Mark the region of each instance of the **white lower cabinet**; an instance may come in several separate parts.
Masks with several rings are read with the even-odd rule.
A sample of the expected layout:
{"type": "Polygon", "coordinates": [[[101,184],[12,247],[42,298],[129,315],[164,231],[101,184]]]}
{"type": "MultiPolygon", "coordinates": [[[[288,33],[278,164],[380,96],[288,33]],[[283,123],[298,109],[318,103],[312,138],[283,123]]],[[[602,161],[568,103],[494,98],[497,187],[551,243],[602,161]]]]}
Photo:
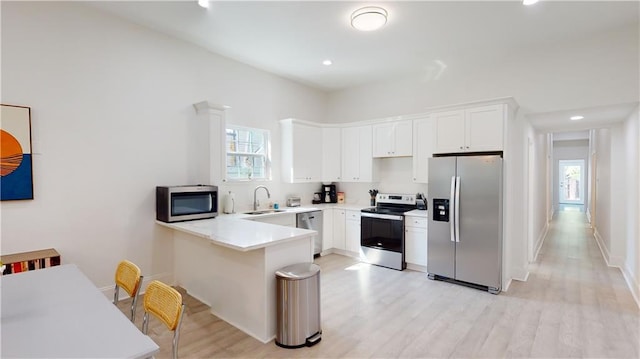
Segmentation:
{"type": "Polygon", "coordinates": [[[427,260],[427,218],[410,216],[405,216],[405,260],[408,265],[411,264],[424,267],[418,269],[424,269],[426,272],[427,260]]]}
{"type": "Polygon", "coordinates": [[[333,212],[333,248],[344,251],[346,249],[345,236],[345,210],[341,209],[334,209],[333,212]]]}
{"type": "Polygon", "coordinates": [[[326,251],[331,250],[334,246],[334,232],[333,234],[334,223],[333,219],[334,213],[334,209],[330,208],[327,209],[323,209],[323,226],[322,230],[323,232],[323,236],[322,251],[326,251]]]}
{"type": "Polygon", "coordinates": [[[361,229],[360,216],[361,212],[354,210],[347,210],[345,215],[346,217],[345,225],[346,241],[346,246],[345,250],[351,254],[359,256],[360,252],[360,243],[361,229]]]}

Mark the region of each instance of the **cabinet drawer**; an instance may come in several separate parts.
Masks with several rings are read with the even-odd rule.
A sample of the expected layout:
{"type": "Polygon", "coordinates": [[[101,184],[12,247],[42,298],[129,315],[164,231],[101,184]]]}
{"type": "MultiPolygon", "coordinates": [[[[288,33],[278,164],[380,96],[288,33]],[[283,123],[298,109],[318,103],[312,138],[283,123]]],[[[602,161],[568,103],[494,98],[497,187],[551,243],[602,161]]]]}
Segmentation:
{"type": "Polygon", "coordinates": [[[360,222],[361,214],[361,212],[360,211],[350,210],[346,210],[346,220],[356,221],[360,222]]]}
{"type": "Polygon", "coordinates": [[[427,218],[417,217],[412,216],[409,216],[405,217],[405,227],[412,227],[427,228],[427,224],[428,220],[427,218]]]}

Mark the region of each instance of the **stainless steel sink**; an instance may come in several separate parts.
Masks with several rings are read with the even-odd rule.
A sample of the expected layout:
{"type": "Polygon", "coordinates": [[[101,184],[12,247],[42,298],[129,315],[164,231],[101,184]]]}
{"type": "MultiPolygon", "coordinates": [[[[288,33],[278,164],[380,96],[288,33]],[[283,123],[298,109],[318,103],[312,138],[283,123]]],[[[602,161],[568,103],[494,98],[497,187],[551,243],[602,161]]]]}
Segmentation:
{"type": "Polygon", "coordinates": [[[244,212],[246,214],[251,215],[255,215],[266,214],[275,213],[286,212],[286,210],[274,209],[269,209],[265,210],[260,210],[256,211],[244,212]]]}

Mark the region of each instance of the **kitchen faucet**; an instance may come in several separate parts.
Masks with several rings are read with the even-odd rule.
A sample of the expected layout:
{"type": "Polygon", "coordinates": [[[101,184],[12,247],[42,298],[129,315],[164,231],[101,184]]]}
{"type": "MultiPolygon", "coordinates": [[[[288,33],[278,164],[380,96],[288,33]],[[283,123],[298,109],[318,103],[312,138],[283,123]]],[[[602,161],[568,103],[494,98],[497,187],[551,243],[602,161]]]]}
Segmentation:
{"type": "Polygon", "coordinates": [[[257,186],[254,190],[254,191],[253,210],[255,211],[258,209],[259,203],[256,196],[257,192],[258,189],[262,188],[266,190],[268,198],[270,198],[270,193],[267,187],[262,185],[259,186],[257,186]]]}

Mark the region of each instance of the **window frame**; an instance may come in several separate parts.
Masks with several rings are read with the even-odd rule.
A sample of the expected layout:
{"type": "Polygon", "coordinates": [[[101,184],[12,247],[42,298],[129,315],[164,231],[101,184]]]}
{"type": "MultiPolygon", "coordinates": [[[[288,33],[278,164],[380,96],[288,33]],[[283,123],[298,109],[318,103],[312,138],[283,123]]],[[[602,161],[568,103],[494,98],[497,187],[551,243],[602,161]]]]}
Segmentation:
{"type": "MultiPolygon", "coordinates": [[[[224,173],[225,181],[230,182],[272,181],[271,139],[271,131],[267,129],[229,124],[225,124],[224,139],[224,144],[225,148],[224,155],[224,173]],[[229,131],[245,131],[251,133],[259,133],[264,138],[261,144],[264,148],[264,154],[248,152],[234,151],[230,151],[231,147],[229,144],[229,131]],[[264,168],[264,176],[258,177],[253,176],[253,171],[246,177],[239,177],[229,172],[229,168],[243,168],[239,165],[233,167],[229,167],[229,156],[263,158],[264,168]]],[[[239,149],[239,145],[235,148],[239,149]]]]}

